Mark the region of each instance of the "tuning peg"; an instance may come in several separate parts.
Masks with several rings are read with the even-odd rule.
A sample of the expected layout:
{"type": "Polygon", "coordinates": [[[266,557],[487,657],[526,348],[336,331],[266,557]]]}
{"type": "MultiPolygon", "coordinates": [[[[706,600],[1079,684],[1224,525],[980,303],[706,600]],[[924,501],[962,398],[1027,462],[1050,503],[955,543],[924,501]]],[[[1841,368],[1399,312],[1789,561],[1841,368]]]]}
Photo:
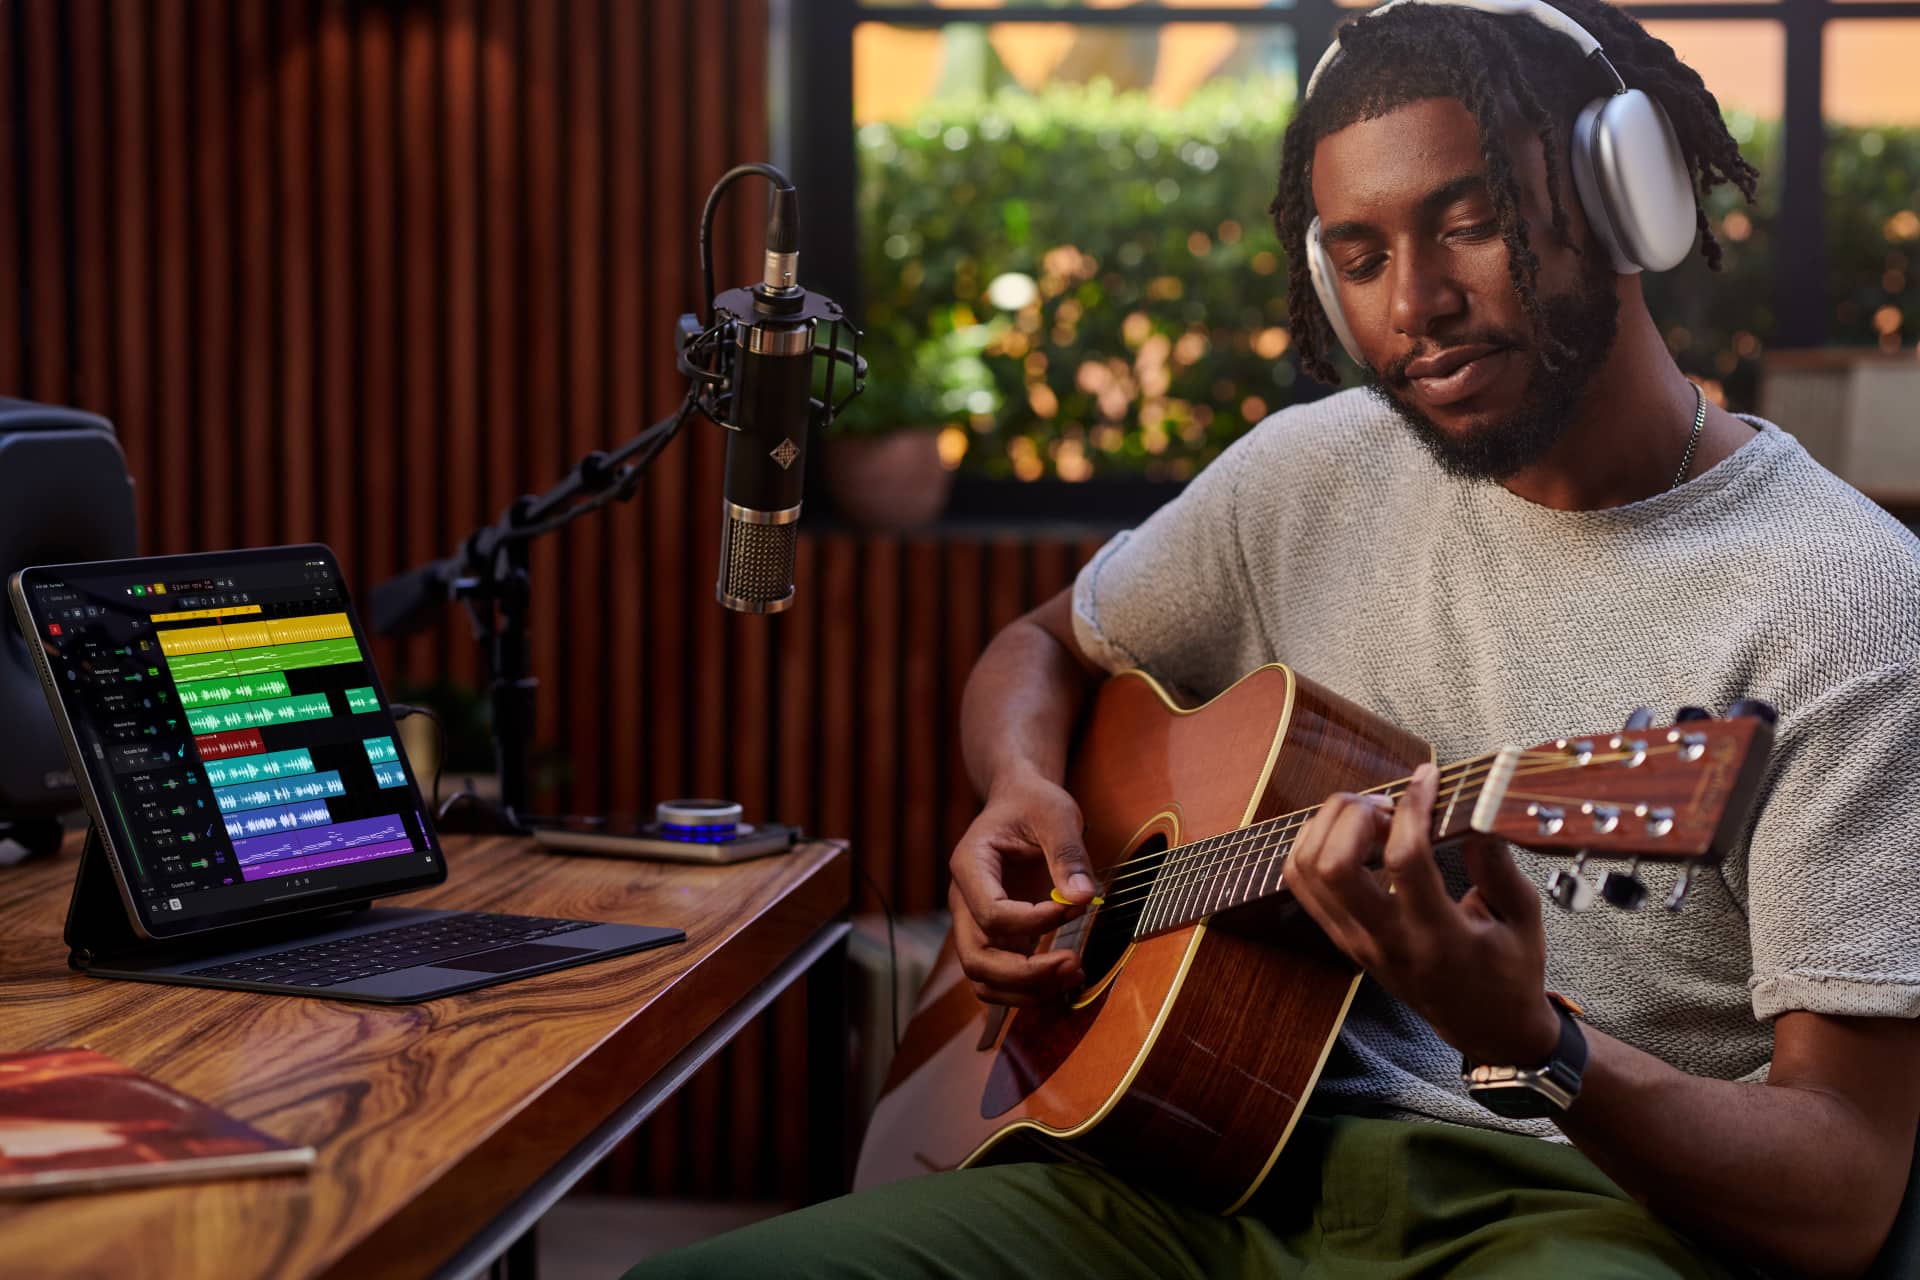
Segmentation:
{"type": "Polygon", "coordinates": [[[1738,718],[1744,716],[1754,716],[1770,726],[1777,724],[1777,711],[1771,704],[1757,699],[1742,698],[1735,701],[1728,709],[1727,718],[1738,718]]]}
{"type": "Polygon", "coordinates": [[[1588,855],[1584,851],[1576,855],[1570,868],[1555,870],[1549,878],[1547,888],[1550,899],[1563,910],[1577,912],[1588,910],[1595,901],[1594,886],[1582,875],[1588,855]]]}
{"type": "Polygon", "coordinates": [[[1704,708],[1693,706],[1684,706],[1679,708],[1674,717],[1676,722],[1682,722],[1713,718],[1711,712],[1704,708]]]}
{"type": "Polygon", "coordinates": [[[1697,864],[1689,862],[1676,880],[1674,885],[1664,900],[1665,910],[1676,913],[1680,911],[1691,888],[1697,864]]]}
{"type": "Polygon", "coordinates": [[[1637,911],[1643,904],[1647,894],[1647,887],[1636,874],[1640,862],[1636,857],[1625,872],[1609,871],[1602,879],[1599,891],[1602,898],[1615,908],[1628,911],[1637,911]]]}
{"type": "Polygon", "coordinates": [[[1652,724],[1653,714],[1651,708],[1644,706],[1638,706],[1629,715],[1623,727],[1624,731],[1635,731],[1647,729],[1652,724]]]}

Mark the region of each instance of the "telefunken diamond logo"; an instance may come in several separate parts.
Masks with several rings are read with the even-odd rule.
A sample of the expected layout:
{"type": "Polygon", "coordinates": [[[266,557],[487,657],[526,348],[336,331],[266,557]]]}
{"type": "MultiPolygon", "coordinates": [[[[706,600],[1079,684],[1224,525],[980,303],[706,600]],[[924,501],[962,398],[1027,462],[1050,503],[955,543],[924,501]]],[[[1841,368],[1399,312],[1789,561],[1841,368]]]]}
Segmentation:
{"type": "Polygon", "coordinates": [[[771,451],[770,456],[784,469],[789,469],[799,455],[799,449],[790,438],[785,438],[775,449],[771,451]]]}

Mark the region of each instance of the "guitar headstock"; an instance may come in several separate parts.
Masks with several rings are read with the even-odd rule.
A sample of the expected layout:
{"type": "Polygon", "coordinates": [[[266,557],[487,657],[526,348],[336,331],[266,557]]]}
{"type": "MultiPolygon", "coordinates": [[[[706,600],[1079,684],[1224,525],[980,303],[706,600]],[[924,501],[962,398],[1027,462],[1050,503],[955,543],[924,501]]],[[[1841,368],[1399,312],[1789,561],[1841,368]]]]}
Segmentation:
{"type": "MultiPolygon", "coordinates": [[[[1563,906],[1579,910],[1596,896],[1580,873],[1590,858],[1685,860],[1692,864],[1716,858],[1738,838],[1748,815],[1772,741],[1774,713],[1766,704],[1742,699],[1721,719],[1695,708],[1683,708],[1672,724],[1651,727],[1644,712],[1636,712],[1623,730],[1557,739],[1499,752],[1489,767],[1469,813],[1443,819],[1442,838],[1469,830],[1501,838],[1542,853],[1566,852],[1576,859],[1571,873],[1556,873],[1549,894],[1563,906]]],[[[1646,893],[1630,869],[1624,875],[1610,872],[1598,895],[1623,909],[1638,908],[1646,893]]],[[[1670,906],[1676,909],[1692,870],[1690,865],[1670,906]]]]}

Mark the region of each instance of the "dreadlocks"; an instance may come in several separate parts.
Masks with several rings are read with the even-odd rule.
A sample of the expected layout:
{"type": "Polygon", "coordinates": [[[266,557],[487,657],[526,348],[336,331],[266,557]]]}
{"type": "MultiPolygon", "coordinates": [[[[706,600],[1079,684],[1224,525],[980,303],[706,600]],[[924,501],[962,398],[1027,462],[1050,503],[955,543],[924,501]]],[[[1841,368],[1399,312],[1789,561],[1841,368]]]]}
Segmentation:
{"type": "MultiPolygon", "coordinates": [[[[1567,244],[1569,232],[1560,192],[1567,140],[1579,109],[1600,91],[1573,42],[1532,20],[1434,4],[1413,4],[1354,22],[1341,31],[1341,54],[1284,133],[1279,188],[1270,210],[1289,265],[1289,307],[1295,344],[1307,373],[1326,383],[1340,380],[1329,358],[1336,341],[1312,287],[1305,251],[1305,233],[1313,216],[1311,160],[1317,141],[1331,133],[1421,99],[1446,96],[1461,101],[1477,122],[1491,201],[1507,252],[1509,275],[1549,370],[1572,356],[1546,333],[1536,292],[1538,261],[1529,241],[1515,169],[1502,130],[1515,116],[1537,135],[1543,147],[1554,235],[1567,244]]],[[[1704,197],[1714,186],[1730,182],[1751,201],[1757,176],[1724,126],[1717,102],[1697,74],[1634,19],[1600,0],[1549,0],[1597,38],[1628,87],[1643,89],[1665,109],[1698,187],[1696,218],[1704,258],[1717,271],[1722,253],[1704,212],[1704,197]]]]}

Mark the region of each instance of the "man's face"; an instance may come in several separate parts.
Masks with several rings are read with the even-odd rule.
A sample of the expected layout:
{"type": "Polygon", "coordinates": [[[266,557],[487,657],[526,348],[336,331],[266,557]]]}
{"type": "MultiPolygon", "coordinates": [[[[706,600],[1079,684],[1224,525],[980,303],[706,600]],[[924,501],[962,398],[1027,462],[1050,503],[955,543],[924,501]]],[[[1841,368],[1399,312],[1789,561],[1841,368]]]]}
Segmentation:
{"type": "MultiPolygon", "coordinates": [[[[1618,303],[1612,269],[1597,243],[1578,254],[1553,235],[1543,156],[1537,137],[1524,127],[1508,130],[1504,141],[1521,188],[1520,210],[1540,265],[1535,289],[1548,332],[1573,351],[1573,361],[1549,372],[1508,272],[1507,253],[1488,190],[1476,121],[1455,98],[1421,99],[1329,134],[1315,146],[1312,186],[1322,237],[1348,323],[1365,357],[1375,387],[1449,472],[1475,478],[1502,479],[1541,459],[1570,426],[1587,382],[1612,349],[1618,303]]],[[[1590,244],[1587,230],[1568,182],[1562,194],[1573,244],[1590,244]]]]}

